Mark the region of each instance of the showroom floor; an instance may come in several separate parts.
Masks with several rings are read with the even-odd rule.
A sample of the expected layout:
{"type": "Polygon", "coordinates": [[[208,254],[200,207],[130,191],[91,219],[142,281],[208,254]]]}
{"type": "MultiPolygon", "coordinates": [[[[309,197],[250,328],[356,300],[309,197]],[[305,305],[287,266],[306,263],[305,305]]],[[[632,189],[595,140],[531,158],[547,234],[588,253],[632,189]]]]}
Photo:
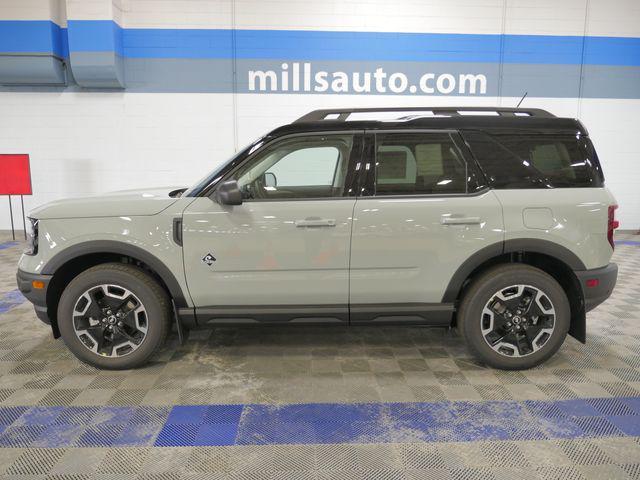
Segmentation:
{"type": "Polygon", "coordinates": [[[540,368],[523,372],[502,372],[481,367],[469,358],[460,338],[452,331],[410,327],[346,328],[310,327],[220,328],[214,331],[192,332],[190,340],[180,347],[175,334],[147,368],[122,372],[100,371],[79,363],[35,316],[31,306],[16,290],[14,273],[22,245],[0,237],[0,477],[5,478],[105,479],[252,478],[294,479],[507,478],[640,478],[640,236],[620,235],[614,259],[621,265],[618,285],[612,298],[589,315],[589,338],[586,346],[570,338],[557,355],[540,368]]]}

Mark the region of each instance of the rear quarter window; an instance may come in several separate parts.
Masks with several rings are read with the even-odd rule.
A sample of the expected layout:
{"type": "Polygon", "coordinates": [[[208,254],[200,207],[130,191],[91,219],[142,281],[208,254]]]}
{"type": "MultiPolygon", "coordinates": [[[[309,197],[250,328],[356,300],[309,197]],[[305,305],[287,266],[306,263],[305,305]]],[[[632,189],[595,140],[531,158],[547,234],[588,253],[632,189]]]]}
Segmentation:
{"type": "Polygon", "coordinates": [[[572,135],[530,134],[507,134],[491,135],[483,132],[469,131],[462,134],[492,186],[499,189],[520,188],[556,188],[603,187],[604,180],[595,151],[588,137],[572,135]]]}

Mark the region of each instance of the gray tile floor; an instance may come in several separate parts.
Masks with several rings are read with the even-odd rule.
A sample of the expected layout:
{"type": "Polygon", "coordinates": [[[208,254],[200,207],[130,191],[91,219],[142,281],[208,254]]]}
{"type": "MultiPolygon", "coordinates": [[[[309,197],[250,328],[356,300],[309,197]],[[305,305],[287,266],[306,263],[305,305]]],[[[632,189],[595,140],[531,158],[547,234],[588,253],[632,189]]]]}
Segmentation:
{"type": "MultiPolygon", "coordinates": [[[[614,256],[620,267],[619,283],[611,299],[588,315],[588,344],[569,339],[557,355],[540,368],[522,372],[501,372],[482,367],[472,360],[455,331],[410,327],[319,327],[219,328],[215,330],[193,332],[187,344],[180,346],[174,334],[148,367],[133,371],[119,372],[100,371],[79,363],[35,316],[29,303],[21,303],[0,315],[0,406],[175,405],[256,403],[260,404],[394,402],[426,402],[442,400],[548,400],[599,397],[640,397],[640,246],[618,245],[614,256]]],[[[640,478],[640,439],[636,437],[602,438],[575,440],[509,441],[450,443],[415,443],[144,448],[4,448],[0,450],[0,474],[2,478],[109,479],[237,478],[318,479],[527,478],[640,478]]],[[[22,246],[18,245],[0,250],[0,300],[15,290],[15,268],[22,246]]],[[[623,239],[640,241],[640,236],[619,236],[623,239]]]]}

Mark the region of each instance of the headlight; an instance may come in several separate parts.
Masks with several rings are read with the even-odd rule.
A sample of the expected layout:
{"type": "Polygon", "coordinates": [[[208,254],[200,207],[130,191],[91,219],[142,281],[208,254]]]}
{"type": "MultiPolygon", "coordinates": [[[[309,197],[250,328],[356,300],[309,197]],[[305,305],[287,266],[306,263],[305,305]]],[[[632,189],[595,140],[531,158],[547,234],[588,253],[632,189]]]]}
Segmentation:
{"type": "Polygon", "coordinates": [[[27,245],[24,251],[24,254],[29,255],[36,255],[38,250],[38,219],[28,218],[28,222],[26,223],[27,235],[27,245]]]}

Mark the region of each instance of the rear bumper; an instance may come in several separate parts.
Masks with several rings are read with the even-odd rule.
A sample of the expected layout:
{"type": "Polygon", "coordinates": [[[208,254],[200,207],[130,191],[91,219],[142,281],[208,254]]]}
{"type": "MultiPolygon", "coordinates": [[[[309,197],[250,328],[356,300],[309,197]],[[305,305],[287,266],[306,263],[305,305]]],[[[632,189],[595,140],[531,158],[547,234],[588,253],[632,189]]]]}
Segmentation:
{"type": "Polygon", "coordinates": [[[616,263],[611,263],[605,267],[582,271],[576,271],[575,273],[580,283],[584,297],[585,307],[585,311],[590,311],[605,301],[611,294],[617,281],[618,267],[616,263]]]}
{"type": "Polygon", "coordinates": [[[16,275],[17,284],[20,291],[34,306],[37,317],[45,323],[50,325],[51,321],[48,315],[47,310],[46,297],[47,291],[52,275],[44,275],[25,272],[19,269],[16,275]],[[34,281],[40,281],[44,283],[44,288],[40,289],[33,288],[32,283],[34,281]]]}

